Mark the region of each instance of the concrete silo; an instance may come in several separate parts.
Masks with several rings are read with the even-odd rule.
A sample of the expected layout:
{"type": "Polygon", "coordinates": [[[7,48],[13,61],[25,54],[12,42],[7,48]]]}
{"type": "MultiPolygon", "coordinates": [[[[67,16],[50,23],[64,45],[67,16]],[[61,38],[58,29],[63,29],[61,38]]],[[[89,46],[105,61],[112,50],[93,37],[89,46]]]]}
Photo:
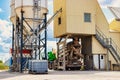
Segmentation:
{"type": "Polygon", "coordinates": [[[45,59],[46,61],[47,57],[47,53],[46,42],[47,38],[46,37],[47,33],[46,29],[47,15],[48,10],[47,7],[47,0],[11,0],[11,6],[10,4],[11,10],[11,14],[10,19],[13,25],[13,32],[12,43],[12,47],[11,51],[13,60],[13,66],[12,64],[11,69],[14,71],[18,71],[22,72],[26,67],[28,64],[28,60],[31,59],[36,59],[40,60],[45,59]],[[42,53],[46,55],[43,57],[40,56],[41,54],[42,53]],[[38,33],[39,31],[39,35],[38,33]]]}

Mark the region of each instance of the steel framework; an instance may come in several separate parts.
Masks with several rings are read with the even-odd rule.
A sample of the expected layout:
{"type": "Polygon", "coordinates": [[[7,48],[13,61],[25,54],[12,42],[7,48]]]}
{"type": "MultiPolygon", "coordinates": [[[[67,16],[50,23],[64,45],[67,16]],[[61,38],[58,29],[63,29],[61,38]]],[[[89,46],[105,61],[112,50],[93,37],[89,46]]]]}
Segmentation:
{"type": "Polygon", "coordinates": [[[40,10],[40,4],[39,6],[40,0],[34,0],[33,14],[33,18],[26,18],[24,15],[24,11],[21,7],[21,18],[17,17],[16,18],[16,25],[13,25],[12,46],[12,51],[13,63],[13,67],[14,71],[24,72],[22,71],[25,69],[28,62],[28,59],[26,59],[24,62],[23,59],[25,58],[34,59],[45,59],[46,61],[47,57],[47,26],[46,28],[47,20],[47,13],[44,13],[44,18],[42,18],[42,19],[38,17],[38,13],[40,10]],[[33,25],[31,25],[27,22],[28,20],[32,21],[33,25]],[[26,24],[29,28],[30,31],[29,32],[25,25],[23,24],[26,24]],[[44,54],[44,56],[41,56],[41,54],[44,54]],[[25,52],[29,50],[30,50],[29,52],[25,52]],[[38,33],[39,31],[39,35],[38,33]]]}

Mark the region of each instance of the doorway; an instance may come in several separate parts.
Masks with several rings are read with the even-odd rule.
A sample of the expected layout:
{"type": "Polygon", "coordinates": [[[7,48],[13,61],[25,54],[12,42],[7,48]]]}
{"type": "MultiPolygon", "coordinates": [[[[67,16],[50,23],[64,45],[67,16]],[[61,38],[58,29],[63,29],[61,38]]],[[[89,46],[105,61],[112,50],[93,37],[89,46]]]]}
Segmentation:
{"type": "Polygon", "coordinates": [[[82,53],[84,56],[84,65],[85,65],[84,69],[87,70],[93,70],[93,61],[92,48],[92,36],[86,36],[81,38],[82,42],[82,53]]]}
{"type": "Polygon", "coordinates": [[[95,70],[105,70],[105,55],[103,54],[95,54],[97,55],[93,55],[93,59],[94,67],[95,70]]]}

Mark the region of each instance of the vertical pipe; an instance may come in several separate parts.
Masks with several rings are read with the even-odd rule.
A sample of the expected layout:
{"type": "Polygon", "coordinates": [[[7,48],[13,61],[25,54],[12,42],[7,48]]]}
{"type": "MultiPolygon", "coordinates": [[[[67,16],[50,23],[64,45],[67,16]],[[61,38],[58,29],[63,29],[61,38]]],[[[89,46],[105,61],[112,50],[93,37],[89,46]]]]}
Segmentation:
{"type": "Polygon", "coordinates": [[[35,44],[35,59],[37,59],[37,52],[36,49],[37,51],[36,46],[36,42],[35,44]]]}
{"type": "Polygon", "coordinates": [[[102,55],[98,54],[98,58],[99,70],[101,69],[100,66],[101,66],[100,62],[100,58],[101,56],[102,55]]]}
{"type": "MultiPolygon", "coordinates": [[[[41,49],[40,46],[41,48],[40,44],[41,40],[40,42],[41,36],[39,33],[39,59],[40,61],[40,55],[41,51],[40,50],[41,49]]],[[[40,29],[40,24],[39,26],[39,31],[40,29]]]]}
{"type": "Polygon", "coordinates": [[[20,33],[20,21],[18,17],[16,17],[16,35],[15,48],[15,57],[16,55],[15,59],[16,67],[17,70],[15,71],[19,71],[20,69],[20,65],[19,67],[20,61],[18,61],[18,57],[19,58],[18,56],[20,43],[19,44],[20,40],[19,41],[20,33]]]}
{"type": "MultiPolygon", "coordinates": [[[[13,65],[14,60],[15,62],[14,58],[15,59],[14,46],[14,24],[12,24],[12,53],[11,51],[12,56],[10,64],[10,66],[13,65]],[[12,62],[12,61],[13,61],[13,62],[12,62]]],[[[10,67],[10,72],[12,70],[10,67]]]]}
{"type": "MultiPolygon", "coordinates": [[[[37,59],[37,38],[35,40],[35,59],[37,59]]],[[[35,30],[35,33],[37,37],[37,31],[37,30],[35,30]]]]}
{"type": "Polygon", "coordinates": [[[44,18],[45,28],[45,52],[44,50],[45,56],[45,60],[47,60],[47,13],[44,13],[45,19],[44,18]]]}
{"type": "Polygon", "coordinates": [[[22,74],[22,66],[23,68],[22,63],[23,54],[22,56],[23,46],[23,19],[24,21],[23,15],[24,11],[22,9],[21,11],[21,26],[20,24],[21,28],[21,34],[20,43],[21,41],[20,46],[21,44],[20,49],[20,71],[22,74]]]}
{"type": "Polygon", "coordinates": [[[59,54],[59,43],[57,43],[57,57],[59,61],[59,56],[58,58],[59,54]]]}
{"type": "Polygon", "coordinates": [[[14,53],[14,23],[12,26],[12,57],[14,53]]]}
{"type": "Polygon", "coordinates": [[[110,66],[109,59],[109,52],[107,48],[107,55],[106,55],[107,57],[106,64],[107,62],[106,69],[108,72],[110,68],[109,64],[110,66]]]}

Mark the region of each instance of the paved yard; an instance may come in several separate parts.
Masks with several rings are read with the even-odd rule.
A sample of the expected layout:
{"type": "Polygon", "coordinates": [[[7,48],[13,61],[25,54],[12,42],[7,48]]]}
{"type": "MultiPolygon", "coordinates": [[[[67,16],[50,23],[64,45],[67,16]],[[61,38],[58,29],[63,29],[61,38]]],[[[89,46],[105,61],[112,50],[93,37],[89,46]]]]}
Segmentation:
{"type": "Polygon", "coordinates": [[[14,72],[2,71],[0,71],[0,80],[120,80],[120,71],[49,71],[48,74],[32,74],[22,73],[24,74],[14,72]]]}

